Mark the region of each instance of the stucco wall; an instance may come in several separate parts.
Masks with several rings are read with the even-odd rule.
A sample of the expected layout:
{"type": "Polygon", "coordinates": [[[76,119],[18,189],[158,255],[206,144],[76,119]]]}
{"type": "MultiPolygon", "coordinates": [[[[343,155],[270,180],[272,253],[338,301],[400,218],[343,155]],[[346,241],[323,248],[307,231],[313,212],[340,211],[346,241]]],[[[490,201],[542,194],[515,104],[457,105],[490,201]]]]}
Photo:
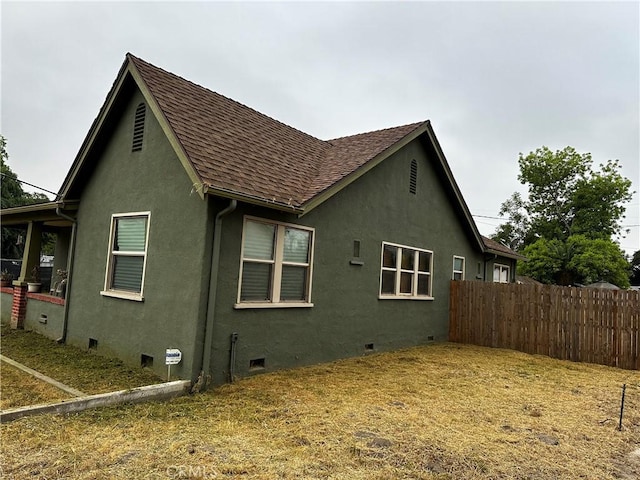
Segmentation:
{"type": "Polygon", "coordinates": [[[1,320],[2,324],[9,324],[10,322],[13,297],[13,293],[8,293],[8,288],[6,293],[4,290],[0,294],[0,310],[1,320]]]}
{"type": "Polygon", "coordinates": [[[265,358],[265,371],[366,354],[365,345],[372,343],[376,352],[447,339],[449,290],[454,254],[466,258],[466,278],[474,279],[479,261],[484,266],[484,258],[463,228],[458,213],[452,208],[450,196],[444,191],[431,159],[420,143],[415,141],[386,160],[313,211],[299,219],[291,215],[278,215],[257,207],[242,206],[231,216],[225,218],[223,228],[223,257],[219,270],[216,310],[216,337],[214,345],[212,374],[216,384],[227,380],[229,365],[230,333],[238,333],[236,371],[239,376],[249,375],[250,359],[265,358]],[[312,308],[288,308],[233,310],[237,295],[243,214],[312,226],[315,228],[315,258],[313,268],[312,308]],[[395,243],[433,251],[433,300],[378,300],[382,241],[395,243]],[[418,160],[417,195],[408,192],[411,159],[418,160]],[[354,240],[360,240],[362,266],[351,265],[354,240]]]}
{"type": "Polygon", "coordinates": [[[179,348],[183,353],[183,362],[171,368],[175,377],[188,378],[199,366],[198,334],[204,321],[207,294],[202,282],[208,282],[210,263],[211,224],[207,204],[193,190],[193,185],[150,109],[147,107],[143,150],[131,153],[134,113],[137,105],[144,100],[141,93],[136,89],[113,128],[113,133],[99,154],[91,158],[95,169],[82,193],[78,214],[75,258],[69,302],[68,342],[88,349],[90,339],[97,341],[96,353],[117,356],[133,365],[141,365],[141,355],[153,357],[153,369],[159,374],[166,374],[165,348],[179,348]],[[107,297],[99,294],[104,288],[112,213],[150,212],[148,247],[143,302],[107,297]]]}
{"type": "MultiPolygon", "coordinates": [[[[27,330],[32,330],[50,338],[55,340],[61,337],[64,312],[64,305],[59,303],[53,303],[46,301],[28,297],[24,327],[27,330]]],[[[55,297],[54,301],[60,301],[61,299],[55,297]]]]}

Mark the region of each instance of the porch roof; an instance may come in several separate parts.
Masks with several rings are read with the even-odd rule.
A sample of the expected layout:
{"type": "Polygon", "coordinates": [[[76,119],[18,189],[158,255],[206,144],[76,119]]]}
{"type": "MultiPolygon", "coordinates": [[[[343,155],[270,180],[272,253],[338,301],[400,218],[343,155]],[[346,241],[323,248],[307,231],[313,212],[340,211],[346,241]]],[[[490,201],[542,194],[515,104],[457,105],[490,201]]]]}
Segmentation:
{"type": "Polygon", "coordinates": [[[68,219],[63,217],[58,214],[59,211],[64,211],[64,215],[73,217],[78,207],[78,202],[47,202],[21,206],[3,209],[0,213],[0,222],[3,227],[25,227],[31,222],[36,222],[41,223],[46,227],[70,227],[73,223],[68,219]]]}

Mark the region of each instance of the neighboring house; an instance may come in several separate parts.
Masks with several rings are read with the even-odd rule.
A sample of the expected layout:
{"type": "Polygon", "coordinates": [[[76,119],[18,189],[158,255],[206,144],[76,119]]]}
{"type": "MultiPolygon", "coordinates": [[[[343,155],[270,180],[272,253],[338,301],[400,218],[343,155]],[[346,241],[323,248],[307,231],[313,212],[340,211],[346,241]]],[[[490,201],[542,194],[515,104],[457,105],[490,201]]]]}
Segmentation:
{"type": "Polygon", "coordinates": [[[514,281],[517,253],[480,235],[428,121],[325,141],[315,138],[128,54],[120,71],[61,188],[57,202],[3,211],[2,224],[28,226],[22,278],[14,285],[13,327],[27,326],[58,339],[165,373],[165,349],[180,348],[183,360],[171,370],[177,377],[195,380],[203,371],[217,385],[234,377],[448,339],[449,293],[451,279],[514,281]],[[19,315],[25,274],[39,249],[38,238],[43,230],[59,234],[54,269],[68,265],[67,300],[50,305],[43,296],[30,296],[26,314],[19,315]]]}

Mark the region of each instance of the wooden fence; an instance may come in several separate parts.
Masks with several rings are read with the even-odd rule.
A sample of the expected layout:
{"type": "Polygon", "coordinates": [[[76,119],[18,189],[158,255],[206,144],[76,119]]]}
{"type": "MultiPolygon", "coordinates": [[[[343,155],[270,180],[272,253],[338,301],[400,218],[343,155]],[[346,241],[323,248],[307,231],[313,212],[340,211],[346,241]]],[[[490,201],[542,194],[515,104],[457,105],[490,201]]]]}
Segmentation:
{"type": "Polygon", "coordinates": [[[510,349],[580,362],[588,362],[636,370],[640,368],[640,291],[606,290],[545,285],[524,285],[469,281],[451,281],[449,340],[455,342],[510,349]]]}

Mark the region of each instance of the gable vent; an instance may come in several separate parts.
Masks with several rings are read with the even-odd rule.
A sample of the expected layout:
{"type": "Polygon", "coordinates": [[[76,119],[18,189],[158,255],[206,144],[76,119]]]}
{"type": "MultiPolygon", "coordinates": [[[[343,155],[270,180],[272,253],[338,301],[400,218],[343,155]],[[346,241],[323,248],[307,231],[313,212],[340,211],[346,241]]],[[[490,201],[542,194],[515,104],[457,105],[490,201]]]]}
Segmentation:
{"type": "Polygon", "coordinates": [[[134,126],[133,131],[132,152],[141,151],[143,146],[144,126],[145,121],[146,107],[144,103],[140,103],[137,107],[135,113],[134,126]]]}
{"type": "Polygon", "coordinates": [[[416,194],[417,184],[417,163],[415,159],[414,158],[411,162],[409,190],[411,194],[416,194]]]}

